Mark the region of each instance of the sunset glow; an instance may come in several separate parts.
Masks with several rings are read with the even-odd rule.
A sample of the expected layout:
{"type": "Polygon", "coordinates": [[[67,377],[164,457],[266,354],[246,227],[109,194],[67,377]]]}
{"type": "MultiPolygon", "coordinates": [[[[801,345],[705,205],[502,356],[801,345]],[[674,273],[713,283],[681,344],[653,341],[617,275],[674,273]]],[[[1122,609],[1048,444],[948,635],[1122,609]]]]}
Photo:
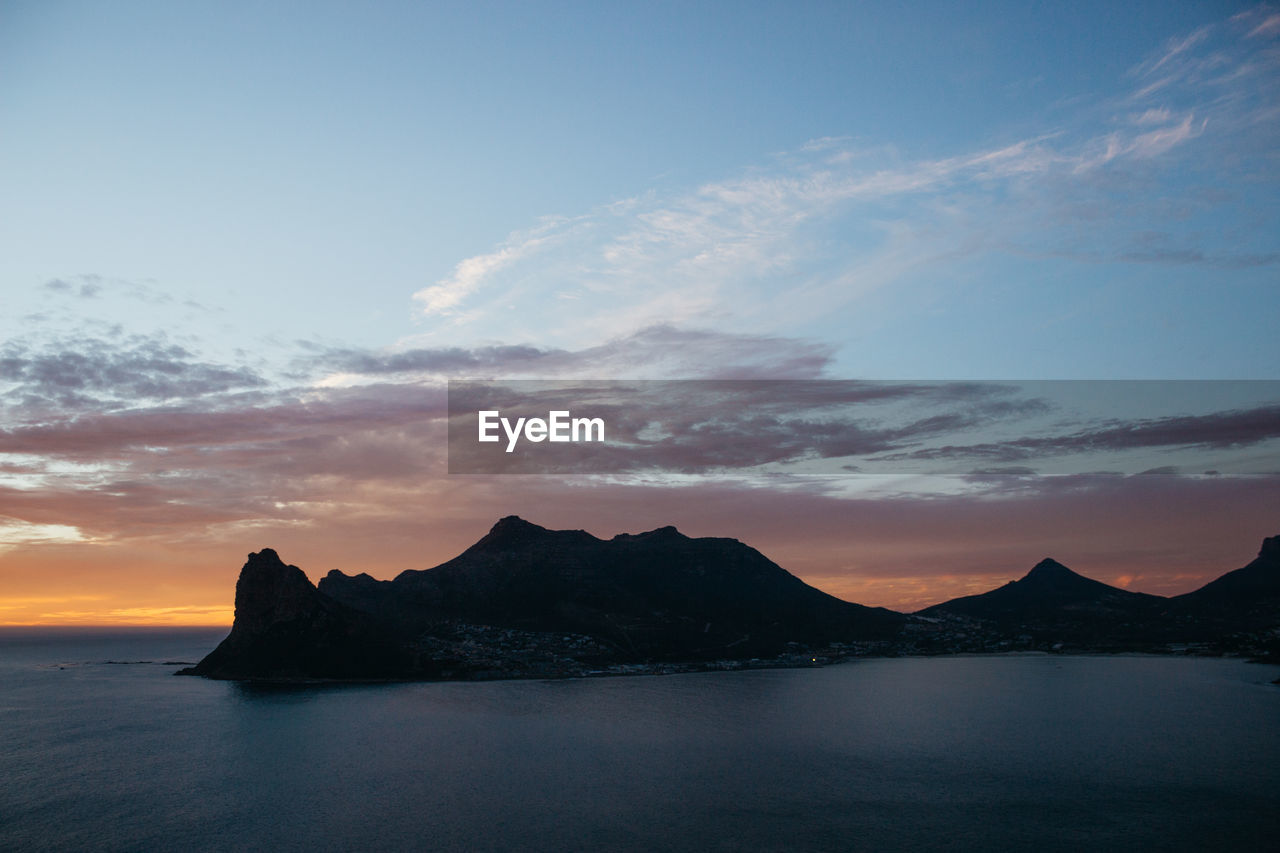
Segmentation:
{"type": "Polygon", "coordinates": [[[1277,22],[1271,6],[1128,4],[1099,16],[1068,8],[899,11],[894,6],[711,4],[662,12],[645,4],[588,4],[542,11],[517,3],[480,17],[421,3],[367,14],[346,3],[311,8],[68,3],[14,5],[0,30],[0,216],[4,281],[0,320],[0,625],[230,625],[236,576],[248,553],[270,546],[316,581],[333,569],[385,578],[452,559],[507,514],[604,538],[674,525],[689,536],[736,537],[815,586],[848,600],[910,611],[1007,583],[1049,555],[1084,575],[1134,591],[1176,596],[1252,559],[1262,538],[1280,533],[1280,345],[1277,22]],[[449,379],[785,379],[783,390],[731,408],[618,409],[607,433],[632,442],[597,472],[520,476],[449,474],[445,443],[449,379]],[[957,381],[920,404],[905,390],[896,417],[839,418],[813,404],[818,380],[957,381]],[[947,461],[946,475],[857,480],[883,460],[947,461]],[[1051,400],[1042,390],[990,391],[991,380],[1094,380],[1051,400]],[[1204,380],[1173,396],[1162,380],[1204,380]]]}

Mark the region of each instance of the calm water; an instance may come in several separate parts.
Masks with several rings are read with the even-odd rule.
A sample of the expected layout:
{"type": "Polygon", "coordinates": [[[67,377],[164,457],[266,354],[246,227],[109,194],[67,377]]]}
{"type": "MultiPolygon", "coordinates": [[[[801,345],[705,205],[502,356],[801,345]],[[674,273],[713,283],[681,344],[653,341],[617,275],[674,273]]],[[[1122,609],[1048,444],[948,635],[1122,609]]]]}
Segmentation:
{"type": "Polygon", "coordinates": [[[55,633],[0,628],[0,848],[8,850],[314,850],[890,850],[1120,850],[1273,849],[1280,832],[1280,686],[1280,669],[1224,660],[1129,657],[987,657],[872,660],[818,669],[536,682],[455,683],[270,690],[171,676],[175,661],[196,661],[224,632],[55,633]]]}

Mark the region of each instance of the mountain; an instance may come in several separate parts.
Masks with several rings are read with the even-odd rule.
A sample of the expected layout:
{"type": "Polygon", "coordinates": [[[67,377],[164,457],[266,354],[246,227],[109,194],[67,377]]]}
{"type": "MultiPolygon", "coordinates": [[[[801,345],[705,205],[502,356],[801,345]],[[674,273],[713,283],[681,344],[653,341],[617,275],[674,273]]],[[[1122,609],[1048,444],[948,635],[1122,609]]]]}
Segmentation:
{"type": "Polygon", "coordinates": [[[922,610],[916,615],[935,621],[935,632],[948,634],[951,648],[1068,648],[1107,651],[1157,651],[1188,644],[1208,650],[1280,655],[1280,536],[1265,539],[1257,558],[1247,566],[1225,574],[1194,592],[1171,598],[1126,591],[1083,576],[1050,558],[1040,562],[1024,577],[986,593],[954,599],[922,610]],[[954,643],[958,632],[968,642],[954,643]]]}
{"type": "Polygon", "coordinates": [[[943,612],[999,621],[1024,619],[1062,613],[1079,612],[1097,615],[1100,611],[1126,613],[1147,607],[1160,599],[1154,596],[1131,592],[1082,576],[1053,559],[1047,558],[1038,563],[1022,578],[985,593],[953,599],[920,612],[925,616],[943,612]]]}
{"type": "Polygon", "coordinates": [[[1280,536],[1265,538],[1256,558],[1245,566],[1227,573],[1196,590],[1168,600],[1167,616],[1176,625],[1177,636],[1193,642],[1248,648],[1252,654],[1280,660],[1280,536]]]}
{"type": "Polygon", "coordinates": [[[1265,538],[1256,558],[1244,567],[1227,573],[1193,592],[1177,597],[1173,600],[1183,605],[1216,608],[1225,606],[1251,609],[1259,605],[1266,605],[1280,600],[1280,536],[1265,538]]]}
{"type": "Polygon", "coordinates": [[[433,569],[404,572],[389,582],[332,571],[314,588],[298,568],[285,565],[270,548],[249,557],[237,584],[235,624],[227,640],[189,672],[213,677],[258,678],[457,677],[478,674],[547,674],[571,663],[585,667],[644,661],[690,661],[775,656],[797,647],[893,636],[907,619],[901,614],[842,601],[807,585],[747,545],[729,538],[688,538],[672,527],[602,540],[580,530],[549,530],[509,515],[461,555],[433,569]]]}
{"type": "Polygon", "coordinates": [[[317,677],[340,678],[387,677],[411,668],[414,662],[396,635],[361,613],[319,593],[299,567],[285,564],[274,550],[268,548],[249,555],[236,584],[234,625],[229,635],[209,655],[183,673],[219,678],[246,678],[317,677]]]}
{"type": "Polygon", "coordinates": [[[602,540],[580,530],[550,530],[509,515],[460,555],[432,569],[405,571],[390,581],[332,571],[316,586],[269,548],[248,556],[237,583],[235,623],[227,639],[186,674],[242,679],[356,679],[544,677],[632,667],[752,659],[807,663],[821,654],[905,654],[1017,650],[1168,651],[1179,648],[1211,653],[1243,653],[1280,659],[1280,536],[1265,539],[1256,559],[1193,592],[1172,598],[1129,592],[1083,576],[1052,559],[1042,560],[1022,578],[990,591],[937,604],[911,616],[842,601],[805,584],[754,549],[732,538],[689,538],[672,527],[602,540]]]}
{"type": "Polygon", "coordinates": [[[1082,576],[1053,559],[1045,558],[1023,577],[986,593],[958,598],[921,610],[918,615],[930,618],[960,618],[981,623],[982,630],[999,637],[1006,646],[1022,644],[1034,647],[1067,645],[1100,649],[1137,648],[1168,641],[1168,620],[1163,614],[1164,598],[1125,590],[1082,576]]]}
{"type": "Polygon", "coordinates": [[[421,632],[441,621],[454,620],[533,631],[574,632],[591,636],[625,654],[644,659],[682,659],[775,654],[788,642],[815,644],[890,635],[905,620],[900,614],[844,602],[805,584],[750,547],[732,538],[688,538],[672,527],[602,540],[580,530],[548,530],[512,515],[497,522],[486,536],[453,560],[426,571],[407,571],[385,583],[332,571],[319,585],[320,591],[338,601],[374,615],[408,632],[421,632]]]}

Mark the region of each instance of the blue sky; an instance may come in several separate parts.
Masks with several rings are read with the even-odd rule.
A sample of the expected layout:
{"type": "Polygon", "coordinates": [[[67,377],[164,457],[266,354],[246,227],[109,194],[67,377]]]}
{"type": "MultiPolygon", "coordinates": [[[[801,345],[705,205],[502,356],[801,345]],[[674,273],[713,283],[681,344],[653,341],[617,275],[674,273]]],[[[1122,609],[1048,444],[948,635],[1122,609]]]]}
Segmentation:
{"type": "MultiPolygon", "coordinates": [[[[674,522],[695,534],[740,536],[839,593],[875,604],[925,604],[1019,574],[1056,542],[1099,560],[1096,576],[1184,592],[1227,545],[1274,535],[1275,475],[1232,482],[1171,474],[1155,485],[1086,455],[1069,481],[1038,471],[1017,484],[1022,522],[1012,527],[943,492],[881,504],[709,478],[624,484],[462,482],[444,474],[442,381],[447,378],[1280,379],[1280,8],[1250,3],[96,3],[0,1],[0,577],[34,601],[62,601],[83,577],[94,577],[104,605],[41,619],[115,618],[145,588],[149,607],[192,619],[225,612],[226,572],[246,549],[286,544],[327,570],[376,552],[375,573],[445,560],[503,514],[610,535],[674,522]],[[915,513],[936,513],[933,564],[955,573],[949,587],[919,567],[915,513]],[[180,579],[167,572],[176,551],[205,560],[180,579]],[[52,567],[34,587],[29,566],[52,567]]],[[[1136,429],[1157,447],[1231,446],[1256,474],[1274,471],[1274,407],[1223,405],[1214,395],[1077,423],[1044,446],[1077,448],[1136,429]]]]}
{"type": "Polygon", "coordinates": [[[765,334],[837,345],[834,374],[854,377],[1273,378],[1280,360],[1268,320],[1277,301],[1276,27],[1271,9],[1243,4],[559,4],[146,4],[6,3],[0,46],[4,247],[7,335],[43,334],[13,319],[42,310],[67,315],[51,329],[105,319],[138,333],[164,332],[221,361],[234,343],[260,363],[284,366],[296,338],[370,348],[517,343],[580,349],[659,323],[731,334],[765,334]],[[90,286],[91,306],[66,305],[43,287],[51,280],[90,286]]]}

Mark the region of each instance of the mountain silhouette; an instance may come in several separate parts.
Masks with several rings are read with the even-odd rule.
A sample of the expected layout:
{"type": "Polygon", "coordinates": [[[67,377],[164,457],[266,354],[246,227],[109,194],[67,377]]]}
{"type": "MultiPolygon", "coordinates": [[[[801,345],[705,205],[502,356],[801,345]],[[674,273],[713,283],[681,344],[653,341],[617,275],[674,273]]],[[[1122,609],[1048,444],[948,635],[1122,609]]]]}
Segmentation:
{"type": "Polygon", "coordinates": [[[1249,608],[1274,602],[1280,599],[1280,536],[1265,538],[1256,558],[1244,567],[1227,573],[1193,592],[1177,597],[1173,600],[1184,605],[1212,607],[1233,606],[1249,608]]]}
{"type": "Polygon", "coordinates": [[[917,614],[928,619],[965,620],[965,631],[991,639],[984,647],[1064,648],[1103,651],[1160,651],[1179,645],[1268,656],[1280,653],[1274,628],[1280,627],[1280,537],[1266,538],[1256,560],[1243,568],[1229,572],[1191,593],[1171,598],[1127,591],[1080,575],[1054,560],[1044,559],[1022,578],[985,593],[954,599],[922,610],[917,614]]]}
{"type": "Polygon", "coordinates": [[[1179,637],[1176,623],[1165,611],[1166,598],[1127,591],[1081,575],[1054,560],[1045,558],[1023,577],[986,593],[953,599],[918,612],[925,618],[964,621],[967,634],[979,636],[982,650],[1009,648],[1093,650],[1098,651],[1156,651],[1179,637]]]}
{"type": "Polygon", "coordinates": [[[907,620],[901,613],[844,602],[805,584],[749,546],[730,538],[689,538],[672,527],[602,540],[580,530],[550,530],[509,515],[461,555],[433,569],[404,572],[389,582],[332,571],[315,588],[298,568],[285,565],[270,548],[249,556],[237,584],[235,624],[229,637],[188,673],[227,678],[310,678],[455,677],[480,670],[508,675],[517,663],[524,674],[546,674],[551,661],[569,658],[595,665],[641,661],[689,661],[778,655],[795,647],[891,637],[907,620]]]}
{"type": "Polygon", "coordinates": [[[286,565],[273,549],[267,548],[249,555],[236,584],[235,622],[229,636],[194,667],[182,672],[218,678],[262,678],[305,677],[356,678],[393,676],[411,666],[412,660],[397,637],[363,614],[320,593],[298,566],[286,565]]]}
{"type": "Polygon", "coordinates": [[[1149,608],[1161,598],[1128,591],[1080,575],[1052,558],[1046,558],[1038,563],[1022,578],[985,593],[953,599],[920,611],[925,615],[948,613],[993,620],[1015,620],[1076,611],[1094,616],[1105,610],[1127,613],[1149,608]]]}
{"type": "Polygon", "coordinates": [[[1127,591],[1078,574],[1056,560],[1044,558],[1023,577],[990,591],[937,604],[911,616],[842,601],[804,583],[751,547],[729,538],[689,538],[672,526],[602,540],[581,530],[550,530],[509,515],[463,553],[433,569],[405,571],[390,581],[332,571],[316,586],[269,548],[249,555],[237,582],[235,622],[227,638],[187,674],[240,679],[373,679],[561,676],[645,665],[745,660],[807,662],[822,654],[906,654],[1013,650],[1164,651],[1187,649],[1280,658],[1280,536],[1265,539],[1255,561],[1174,599],[1127,591]]]}
{"type": "Polygon", "coordinates": [[[1243,567],[1227,573],[1196,590],[1167,600],[1166,615],[1176,626],[1175,633],[1180,637],[1201,643],[1225,644],[1229,647],[1245,646],[1253,653],[1280,660],[1280,536],[1265,538],[1256,558],[1243,567]]]}
{"type": "Polygon", "coordinates": [[[811,587],[742,542],[725,538],[689,538],[672,526],[603,541],[581,530],[549,530],[512,515],[497,522],[486,536],[457,557],[431,570],[403,572],[390,582],[332,572],[319,584],[319,590],[333,599],[386,620],[404,631],[421,631],[444,619],[539,631],[569,631],[583,633],[644,658],[681,658],[774,653],[788,642],[818,643],[886,636],[906,621],[899,613],[845,602],[811,587]]]}

